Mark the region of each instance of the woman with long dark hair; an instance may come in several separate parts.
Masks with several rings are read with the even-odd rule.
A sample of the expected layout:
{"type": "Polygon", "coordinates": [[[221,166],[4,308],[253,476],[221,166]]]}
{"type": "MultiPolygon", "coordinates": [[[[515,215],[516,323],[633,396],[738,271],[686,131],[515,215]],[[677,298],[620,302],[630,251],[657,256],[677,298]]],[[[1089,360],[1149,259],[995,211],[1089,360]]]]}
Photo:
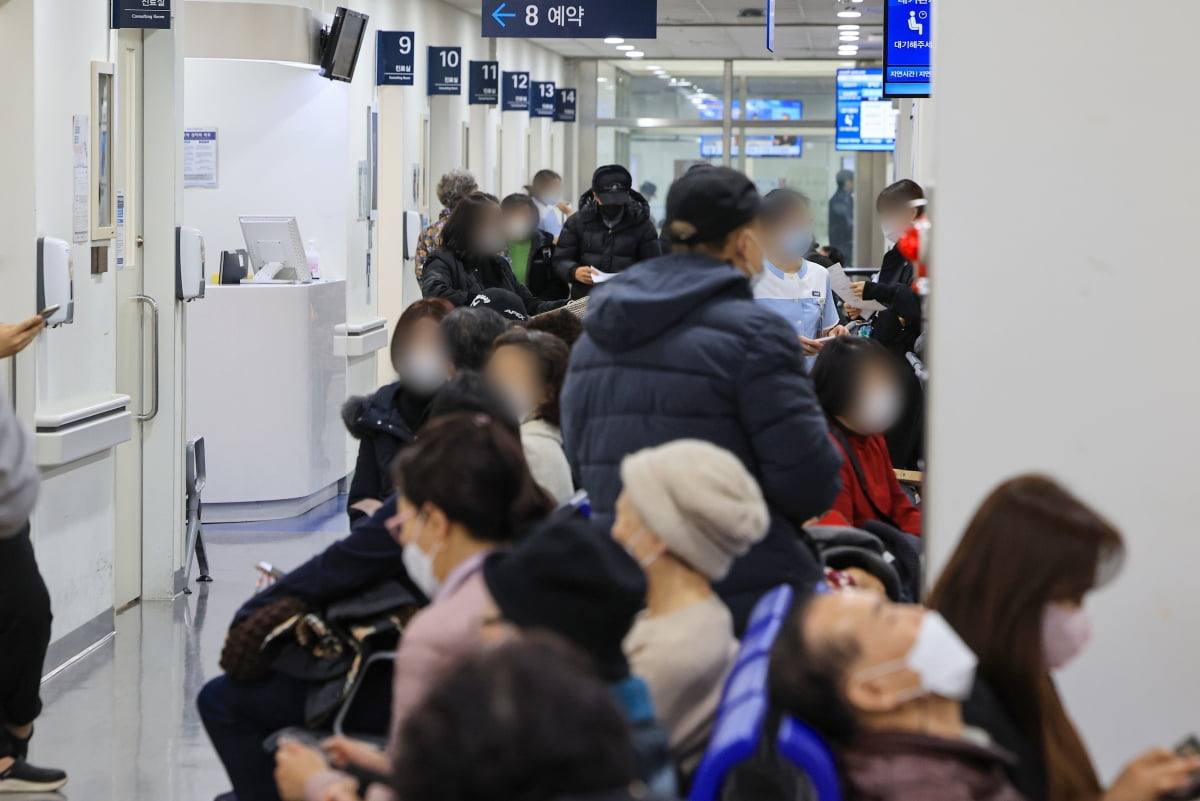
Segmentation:
{"type": "Polygon", "coordinates": [[[994,741],[1019,757],[1010,778],[1029,801],[1151,801],[1188,783],[1189,773],[1200,765],[1157,748],[1131,763],[1106,792],[1101,785],[1083,741],[1064,708],[1051,672],[1064,666],[1082,651],[1091,637],[1085,598],[1116,575],[1125,557],[1122,535],[1107,521],[1051,479],[1027,474],[1000,485],[980,506],[929,600],[929,606],[939,611],[977,655],[979,662],[976,689],[964,707],[965,722],[988,731],[994,741]]]}

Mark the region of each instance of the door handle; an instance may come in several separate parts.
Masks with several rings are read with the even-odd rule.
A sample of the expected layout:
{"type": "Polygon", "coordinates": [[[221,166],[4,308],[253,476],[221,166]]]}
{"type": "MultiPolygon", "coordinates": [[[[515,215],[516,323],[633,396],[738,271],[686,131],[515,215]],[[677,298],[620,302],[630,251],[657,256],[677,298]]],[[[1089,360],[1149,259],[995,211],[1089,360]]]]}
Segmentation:
{"type": "Polygon", "coordinates": [[[145,295],[135,295],[132,299],[141,304],[149,306],[151,313],[151,368],[152,372],[151,395],[151,406],[149,411],[139,413],[135,418],[140,422],[146,422],[155,418],[159,411],[159,304],[152,298],[145,295]]]}

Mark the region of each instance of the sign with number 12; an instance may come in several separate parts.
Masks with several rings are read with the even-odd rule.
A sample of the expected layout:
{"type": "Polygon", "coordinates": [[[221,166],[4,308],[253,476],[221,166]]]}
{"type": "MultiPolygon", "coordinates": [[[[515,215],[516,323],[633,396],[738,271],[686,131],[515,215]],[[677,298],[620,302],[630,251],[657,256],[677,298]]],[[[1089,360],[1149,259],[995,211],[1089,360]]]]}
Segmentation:
{"type": "Polygon", "coordinates": [[[530,81],[528,72],[502,72],[502,103],[501,107],[503,111],[528,111],[530,107],[530,81]]]}

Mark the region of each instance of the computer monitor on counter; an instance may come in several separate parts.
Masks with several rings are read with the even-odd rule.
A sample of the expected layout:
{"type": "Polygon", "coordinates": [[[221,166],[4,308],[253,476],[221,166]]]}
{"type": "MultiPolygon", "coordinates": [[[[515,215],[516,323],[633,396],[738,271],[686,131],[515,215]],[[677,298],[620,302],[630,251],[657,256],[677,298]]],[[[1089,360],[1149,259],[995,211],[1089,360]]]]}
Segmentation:
{"type": "Polygon", "coordinates": [[[312,278],[296,218],[284,216],[241,216],[239,219],[254,273],[254,277],[248,281],[255,283],[310,283],[312,278]]]}

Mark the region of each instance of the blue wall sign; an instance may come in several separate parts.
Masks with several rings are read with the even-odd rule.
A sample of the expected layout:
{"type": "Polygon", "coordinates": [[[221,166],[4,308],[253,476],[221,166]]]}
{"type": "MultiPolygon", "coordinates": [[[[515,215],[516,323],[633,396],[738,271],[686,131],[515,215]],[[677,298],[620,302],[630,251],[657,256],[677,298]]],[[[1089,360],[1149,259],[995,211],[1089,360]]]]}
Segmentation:
{"type": "Polygon", "coordinates": [[[377,67],[376,82],[378,86],[390,85],[413,86],[415,81],[415,33],[410,31],[377,31],[376,54],[377,67]]]}
{"type": "Polygon", "coordinates": [[[549,38],[603,38],[613,36],[640,39],[656,39],[657,23],[657,0],[482,0],[482,36],[487,37],[549,38]]]}
{"type": "Polygon", "coordinates": [[[836,93],[837,131],[836,138],[836,149],[840,151],[881,151],[890,152],[895,150],[896,120],[892,102],[883,98],[883,69],[842,69],[837,72],[836,93]]]}
{"type": "Polygon", "coordinates": [[[443,47],[429,46],[428,51],[428,95],[461,95],[461,47],[443,47]]]}
{"type": "Polygon", "coordinates": [[[554,120],[560,122],[573,123],[577,121],[577,90],[574,88],[559,88],[556,92],[556,96],[554,120]]]}
{"type": "Polygon", "coordinates": [[[171,0],[111,0],[112,21],[110,26],[115,29],[122,28],[167,29],[171,28],[171,0]]]}
{"type": "Polygon", "coordinates": [[[554,82],[540,82],[532,81],[531,86],[531,102],[530,113],[531,117],[548,118],[554,118],[556,103],[556,91],[554,82]]]}
{"type": "Polygon", "coordinates": [[[468,103],[472,105],[480,104],[487,105],[496,105],[499,101],[499,63],[495,61],[470,61],[469,66],[469,94],[468,103]]]}
{"type": "Polygon", "coordinates": [[[929,97],[931,77],[931,44],[932,0],[887,0],[885,15],[885,72],[884,93],[885,97],[929,97]]]}
{"type": "Polygon", "coordinates": [[[530,111],[530,81],[528,72],[502,72],[502,111],[530,111]]]}

